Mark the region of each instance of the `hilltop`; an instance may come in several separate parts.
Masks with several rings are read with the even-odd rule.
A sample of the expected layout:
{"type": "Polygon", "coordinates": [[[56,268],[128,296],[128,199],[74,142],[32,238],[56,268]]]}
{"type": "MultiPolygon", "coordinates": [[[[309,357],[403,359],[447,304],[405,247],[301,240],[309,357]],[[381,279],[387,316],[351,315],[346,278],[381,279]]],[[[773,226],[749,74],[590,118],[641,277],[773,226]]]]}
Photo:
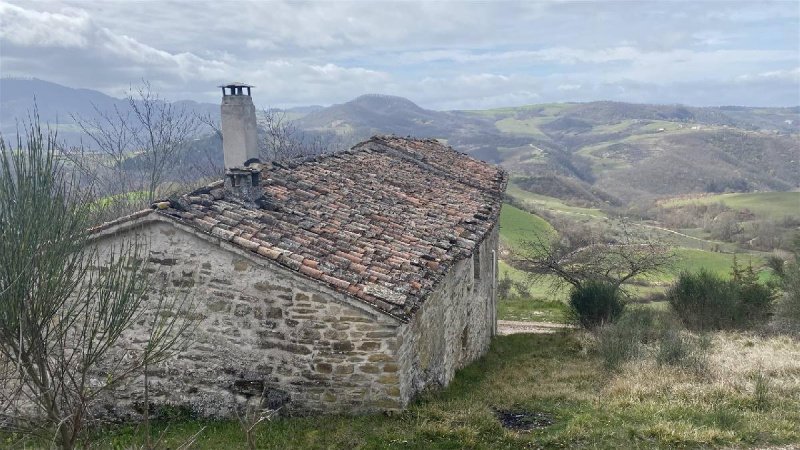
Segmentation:
{"type": "Polygon", "coordinates": [[[482,159],[502,165],[515,176],[522,177],[530,190],[559,198],[597,204],[622,202],[699,192],[751,191],[768,190],[787,191],[800,187],[800,167],[796,150],[800,147],[800,108],[692,107],[677,105],[648,105],[608,102],[545,104],[477,111],[435,111],[424,109],[405,98],[380,95],[365,95],[348,102],[315,111],[297,120],[297,126],[310,132],[333,131],[349,145],[377,132],[439,138],[482,159]]]}
{"type": "MultiPolygon", "coordinates": [[[[504,166],[522,189],[573,202],[594,206],[620,205],[632,202],[693,193],[718,192],[788,191],[800,188],[800,108],[716,107],[635,104],[605,101],[586,103],[556,103],[472,111],[437,111],[424,108],[405,98],[391,95],[366,94],[344,103],[324,107],[316,105],[283,110],[296,127],[310,136],[323,136],[326,143],[334,136],[341,146],[352,145],[375,134],[391,134],[441,139],[475,157],[504,166]]],[[[0,80],[0,131],[6,135],[14,133],[17,119],[25,118],[32,109],[34,95],[43,121],[56,125],[62,139],[77,140],[80,135],[70,115],[94,116],[93,104],[105,111],[128,107],[125,101],[89,89],[74,89],[38,79],[7,79],[0,80]]],[[[191,102],[178,102],[190,112],[217,115],[219,105],[191,102]]],[[[219,146],[219,142],[209,142],[208,146],[219,146]]]]}
{"type": "MultiPolygon", "coordinates": [[[[73,115],[93,120],[99,118],[97,111],[110,113],[117,109],[124,115],[131,112],[127,100],[110,96],[95,90],[73,88],[35,78],[0,78],[0,132],[5,136],[16,134],[18,122],[25,120],[33,113],[35,107],[43,124],[48,124],[58,131],[59,139],[70,144],[79,144],[81,136],[80,129],[73,119],[73,115]]],[[[219,105],[185,100],[172,102],[189,112],[201,115],[210,114],[219,115],[219,105]]]]}

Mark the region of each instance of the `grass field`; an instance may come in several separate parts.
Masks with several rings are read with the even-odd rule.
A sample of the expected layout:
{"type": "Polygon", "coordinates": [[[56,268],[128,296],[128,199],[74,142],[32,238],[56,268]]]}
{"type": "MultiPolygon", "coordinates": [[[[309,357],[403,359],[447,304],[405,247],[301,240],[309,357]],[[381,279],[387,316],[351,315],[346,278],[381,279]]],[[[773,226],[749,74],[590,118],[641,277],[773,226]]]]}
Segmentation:
{"type": "Polygon", "coordinates": [[[528,297],[514,296],[498,301],[498,308],[497,312],[499,320],[505,320],[535,322],[566,323],[569,321],[569,309],[566,303],[562,301],[554,300],[533,299],[528,297]]]}
{"type": "MultiPolygon", "coordinates": [[[[614,372],[605,372],[581,331],[571,331],[548,335],[516,335],[496,337],[485,357],[460,371],[445,390],[423,396],[402,413],[393,416],[379,415],[350,417],[280,418],[259,425],[255,432],[258,448],[269,449],[494,449],[551,448],[602,449],[744,447],[778,445],[800,442],[800,363],[800,342],[782,337],[765,338],[743,333],[714,333],[707,372],[701,375],[670,367],[659,367],[653,362],[635,361],[614,372]],[[527,431],[516,431],[502,427],[496,412],[535,413],[553,423],[527,431]],[[758,376],[767,380],[767,391],[756,394],[758,376]]],[[[156,423],[154,433],[164,432],[163,448],[174,448],[202,429],[195,445],[195,449],[245,448],[244,436],[236,422],[206,422],[185,418],[172,423],[156,423]]],[[[94,439],[95,448],[130,448],[141,443],[141,437],[132,426],[105,431],[94,439]]]]}
{"type": "Polygon", "coordinates": [[[526,241],[532,240],[535,236],[539,236],[554,233],[552,226],[544,220],[537,216],[522,210],[512,205],[504,204],[501,211],[500,220],[501,240],[503,244],[512,248],[519,248],[526,241]]]}
{"type": "Polygon", "coordinates": [[[524,204],[539,208],[546,209],[552,212],[565,213],[582,216],[586,216],[598,218],[606,217],[606,213],[596,208],[587,208],[569,205],[558,199],[533,193],[525,190],[516,185],[513,179],[508,184],[506,193],[524,204]]]}
{"type": "MultiPolygon", "coordinates": [[[[672,275],[676,275],[683,271],[695,272],[704,269],[713,273],[726,277],[730,275],[734,257],[734,254],[724,253],[718,253],[694,249],[679,248],[675,252],[677,257],[676,262],[671,271],[672,275]]],[[[763,259],[755,255],[743,254],[735,255],[740,266],[746,267],[751,262],[754,268],[759,268],[763,263],[763,259]]]]}
{"type": "Polygon", "coordinates": [[[525,119],[507,118],[499,120],[495,123],[495,125],[499,131],[517,134],[521,134],[543,138],[548,138],[539,128],[539,125],[547,121],[542,118],[537,117],[535,118],[525,119]]]}
{"type": "Polygon", "coordinates": [[[800,192],[764,192],[760,193],[732,193],[713,195],[708,195],[689,198],[680,198],[665,200],[660,204],[665,207],[678,206],[694,203],[707,204],[720,202],[735,210],[747,209],[762,217],[779,220],[787,216],[800,217],[800,192]]]}
{"type": "Polygon", "coordinates": [[[507,107],[484,110],[464,110],[459,112],[473,115],[499,118],[513,116],[519,113],[525,113],[531,111],[535,111],[541,116],[546,116],[552,119],[556,118],[556,116],[574,105],[569,103],[545,103],[543,104],[527,105],[511,107],[507,107]]]}

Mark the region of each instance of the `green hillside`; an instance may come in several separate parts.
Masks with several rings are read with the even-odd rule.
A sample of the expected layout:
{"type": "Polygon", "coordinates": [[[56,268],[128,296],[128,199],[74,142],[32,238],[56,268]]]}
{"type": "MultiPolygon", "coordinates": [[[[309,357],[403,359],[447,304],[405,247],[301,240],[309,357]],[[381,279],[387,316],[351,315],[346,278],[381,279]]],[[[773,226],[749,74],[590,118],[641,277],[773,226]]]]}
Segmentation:
{"type": "Polygon", "coordinates": [[[519,248],[526,241],[531,240],[533,236],[537,236],[548,235],[554,233],[552,226],[543,219],[535,215],[522,210],[512,205],[504,204],[501,211],[500,218],[501,242],[506,246],[512,248],[519,248]]]}
{"type": "Polygon", "coordinates": [[[661,202],[662,206],[669,207],[690,204],[703,204],[722,203],[735,210],[748,210],[761,217],[779,220],[787,216],[800,216],[800,192],[760,192],[756,193],[731,193],[672,199],[661,202]]]}

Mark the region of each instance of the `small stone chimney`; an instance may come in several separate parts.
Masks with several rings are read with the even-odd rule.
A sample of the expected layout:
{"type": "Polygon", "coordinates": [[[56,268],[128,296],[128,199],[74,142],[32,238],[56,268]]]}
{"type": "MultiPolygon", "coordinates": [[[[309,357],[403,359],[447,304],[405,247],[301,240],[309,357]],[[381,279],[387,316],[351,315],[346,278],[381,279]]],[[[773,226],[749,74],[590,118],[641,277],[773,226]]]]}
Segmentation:
{"type": "Polygon", "coordinates": [[[259,157],[255,108],[251,95],[251,86],[236,82],[221,86],[223,94],[221,109],[221,115],[224,159],[225,169],[245,167],[246,163],[259,157]]]}
{"type": "Polygon", "coordinates": [[[257,139],[257,127],[255,109],[251,96],[252,86],[237,82],[221,85],[223,96],[221,106],[221,116],[225,173],[225,187],[228,192],[246,202],[252,202],[263,194],[259,188],[261,167],[257,139]]]}

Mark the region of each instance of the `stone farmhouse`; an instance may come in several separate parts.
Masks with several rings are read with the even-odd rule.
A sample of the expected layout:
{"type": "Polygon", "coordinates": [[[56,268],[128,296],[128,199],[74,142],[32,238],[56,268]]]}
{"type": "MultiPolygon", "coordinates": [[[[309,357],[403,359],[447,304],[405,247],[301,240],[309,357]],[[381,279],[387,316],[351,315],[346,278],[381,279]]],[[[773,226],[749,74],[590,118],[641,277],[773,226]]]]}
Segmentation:
{"type": "MultiPolygon", "coordinates": [[[[448,385],[456,370],[483,355],[496,331],[496,299],[498,218],[507,178],[503,170],[463,154],[435,140],[377,136],[346,151],[288,162],[258,162],[255,113],[248,85],[237,84],[223,86],[222,117],[226,178],[190,193],[156,203],[153,208],[102,225],[93,231],[98,246],[104,250],[133,235],[147,240],[154,275],[176,295],[184,293],[193,297],[197,326],[187,351],[156,370],[151,378],[151,401],[188,407],[204,417],[231,417],[235,399],[261,398],[267,406],[291,413],[350,413],[401,410],[421,391],[448,385]]],[[[120,403],[141,401],[141,385],[119,389],[114,398],[120,403]]],[[[138,345],[134,336],[127,345],[138,345]]]]}

